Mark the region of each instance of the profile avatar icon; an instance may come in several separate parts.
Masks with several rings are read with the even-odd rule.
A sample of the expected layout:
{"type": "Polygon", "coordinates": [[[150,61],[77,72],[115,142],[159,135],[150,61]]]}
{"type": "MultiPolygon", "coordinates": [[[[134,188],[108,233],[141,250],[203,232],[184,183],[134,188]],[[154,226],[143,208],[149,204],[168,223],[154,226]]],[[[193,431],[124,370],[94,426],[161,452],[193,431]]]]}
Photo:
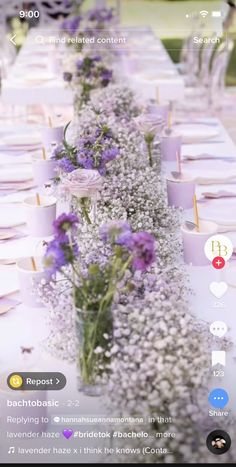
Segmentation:
{"type": "Polygon", "coordinates": [[[224,454],[225,453],[230,449],[231,443],[231,439],[228,433],[222,430],[215,430],[208,434],[208,436],[206,442],[207,447],[211,453],[218,455],[224,454]]]}

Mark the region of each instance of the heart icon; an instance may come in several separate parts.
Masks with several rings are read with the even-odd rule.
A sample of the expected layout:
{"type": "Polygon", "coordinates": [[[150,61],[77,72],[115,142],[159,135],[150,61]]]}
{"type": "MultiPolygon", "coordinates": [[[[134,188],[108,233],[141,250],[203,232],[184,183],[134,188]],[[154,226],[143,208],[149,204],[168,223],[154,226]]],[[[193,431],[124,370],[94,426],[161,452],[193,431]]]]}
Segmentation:
{"type": "Polygon", "coordinates": [[[219,299],[222,298],[227,291],[228,287],[227,283],[223,282],[212,282],[209,287],[211,292],[215,297],[219,299]]]}
{"type": "Polygon", "coordinates": [[[64,429],[62,433],[63,433],[63,436],[67,439],[69,439],[73,434],[73,430],[71,429],[64,429]]]}

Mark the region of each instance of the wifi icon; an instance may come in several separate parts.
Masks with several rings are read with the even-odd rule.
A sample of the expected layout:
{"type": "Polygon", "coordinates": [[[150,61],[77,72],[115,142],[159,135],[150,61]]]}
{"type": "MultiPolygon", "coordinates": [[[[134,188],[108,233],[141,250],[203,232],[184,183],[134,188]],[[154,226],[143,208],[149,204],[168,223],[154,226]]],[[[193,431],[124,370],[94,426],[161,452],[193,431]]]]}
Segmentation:
{"type": "Polygon", "coordinates": [[[208,11],[204,10],[202,10],[201,12],[200,10],[200,15],[204,18],[208,15],[208,11]]]}

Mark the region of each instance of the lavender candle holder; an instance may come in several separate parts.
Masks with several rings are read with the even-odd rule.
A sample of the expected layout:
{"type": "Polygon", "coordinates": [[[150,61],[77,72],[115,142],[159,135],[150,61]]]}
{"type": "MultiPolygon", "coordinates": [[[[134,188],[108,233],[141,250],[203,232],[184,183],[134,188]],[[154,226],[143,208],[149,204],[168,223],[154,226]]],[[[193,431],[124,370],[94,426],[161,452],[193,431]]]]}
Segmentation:
{"type": "Polygon", "coordinates": [[[193,208],[193,199],[195,191],[196,185],[194,180],[189,179],[182,177],[176,181],[174,178],[166,178],[167,186],[167,192],[168,202],[169,206],[180,207],[184,209],[188,209],[193,208]]]}
{"type": "Polygon", "coordinates": [[[43,262],[41,257],[35,258],[35,262],[37,266],[37,270],[33,270],[31,258],[22,258],[18,260],[17,265],[17,269],[19,284],[21,298],[23,303],[27,306],[34,308],[40,308],[44,306],[41,301],[37,294],[36,290],[37,286],[43,279],[46,280],[48,279],[47,273],[45,271],[43,267],[43,262]]]}
{"type": "Polygon", "coordinates": [[[56,177],[57,171],[57,163],[55,160],[49,159],[47,160],[41,159],[37,160],[34,160],[32,166],[33,170],[33,174],[34,180],[37,186],[41,186],[43,185],[50,180],[52,180],[56,177]]]}
{"type": "Polygon", "coordinates": [[[57,127],[44,127],[42,130],[42,142],[44,147],[46,148],[50,148],[52,144],[58,144],[62,143],[64,136],[64,128],[63,126],[59,126],[57,127]]]}
{"type": "Polygon", "coordinates": [[[24,204],[25,209],[26,213],[26,217],[28,230],[29,235],[33,237],[47,237],[53,235],[53,223],[56,217],[56,209],[57,199],[52,196],[40,196],[41,205],[37,204],[35,195],[25,199],[24,204]]]}
{"type": "Polygon", "coordinates": [[[181,227],[182,238],[183,244],[183,249],[184,263],[195,266],[207,266],[211,265],[204,252],[204,247],[207,240],[213,235],[217,233],[217,224],[213,222],[209,221],[201,221],[200,219],[199,232],[194,226],[193,230],[189,229],[185,223],[181,227]]]}
{"type": "Polygon", "coordinates": [[[161,137],[161,156],[163,161],[176,161],[177,156],[176,155],[181,152],[182,138],[183,137],[179,135],[175,135],[169,134],[171,135],[165,135],[161,137]]]}
{"type": "Polygon", "coordinates": [[[169,105],[170,104],[149,104],[148,107],[148,112],[156,115],[161,116],[165,123],[165,125],[166,127],[168,123],[169,105]]]}

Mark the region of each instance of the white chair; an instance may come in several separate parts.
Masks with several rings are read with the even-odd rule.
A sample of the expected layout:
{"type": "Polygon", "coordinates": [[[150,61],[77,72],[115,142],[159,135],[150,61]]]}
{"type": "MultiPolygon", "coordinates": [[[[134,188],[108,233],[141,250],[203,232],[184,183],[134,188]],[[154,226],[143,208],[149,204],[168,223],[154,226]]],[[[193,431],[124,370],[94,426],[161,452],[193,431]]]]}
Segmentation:
{"type": "Polygon", "coordinates": [[[221,43],[216,52],[214,56],[210,73],[210,83],[209,104],[216,108],[221,108],[222,102],[224,96],[225,84],[225,80],[228,67],[229,63],[234,47],[234,41],[231,39],[227,39],[221,43]]]}
{"type": "Polygon", "coordinates": [[[234,40],[228,39],[220,44],[215,53],[212,60],[212,64],[209,73],[209,80],[203,85],[196,85],[190,88],[186,88],[185,101],[176,106],[179,111],[202,111],[208,109],[220,109],[222,106],[224,96],[225,84],[225,79],[228,66],[234,46],[234,40]]]}
{"type": "Polygon", "coordinates": [[[211,36],[212,41],[208,43],[204,44],[201,50],[200,61],[199,80],[199,84],[202,86],[207,86],[209,82],[211,63],[215,46],[214,39],[217,37],[215,33],[211,36]]]}
{"type": "Polygon", "coordinates": [[[205,26],[199,18],[199,15],[194,15],[192,18],[192,23],[191,27],[192,31],[186,38],[183,43],[180,55],[180,63],[176,65],[180,73],[184,75],[184,79],[186,86],[192,86],[196,84],[198,80],[199,73],[200,67],[200,61],[201,47],[199,44],[195,44],[194,39],[195,36],[201,37],[205,26]]]}
{"type": "Polygon", "coordinates": [[[76,5],[76,1],[70,1],[66,2],[63,0],[36,0],[35,4],[40,13],[40,18],[39,16],[41,26],[48,25],[52,24],[52,22],[56,21],[61,17],[65,17],[71,14],[73,11],[76,5]]]}

